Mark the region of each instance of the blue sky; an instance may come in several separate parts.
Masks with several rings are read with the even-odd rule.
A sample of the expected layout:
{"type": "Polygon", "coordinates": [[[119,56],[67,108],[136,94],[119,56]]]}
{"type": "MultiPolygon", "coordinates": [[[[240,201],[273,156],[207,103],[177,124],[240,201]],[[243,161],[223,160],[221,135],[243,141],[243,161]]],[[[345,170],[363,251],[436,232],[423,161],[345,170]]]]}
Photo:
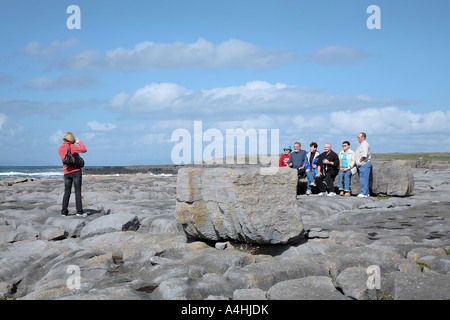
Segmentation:
{"type": "Polygon", "coordinates": [[[342,141],[350,140],[352,150],[357,148],[357,133],[365,131],[373,152],[429,152],[450,151],[449,65],[450,45],[448,40],[450,3],[446,0],[418,1],[356,0],[280,1],[248,0],[90,1],[70,0],[48,1],[0,0],[0,165],[60,165],[57,149],[65,131],[72,131],[86,146],[89,152],[84,155],[87,165],[171,164],[171,150],[179,142],[170,140],[174,130],[182,128],[194,134],[194,121],[201,121],[203,130],[216,129],[224,135],[227,129],[279,129],[279,147],[299,140],[305,150],[311,141],[317,142],[321,152],[325,142],[330,142],[336,152],[340,150],[342,141]],[[80,7],[81,29],[68,29],[66,22],[71,15],[65,12],[71,4],[80,7]],[[380,7],[381,29],[368,30],[366,22],[372,15],[366,11],[371,4],[380,7]]]}

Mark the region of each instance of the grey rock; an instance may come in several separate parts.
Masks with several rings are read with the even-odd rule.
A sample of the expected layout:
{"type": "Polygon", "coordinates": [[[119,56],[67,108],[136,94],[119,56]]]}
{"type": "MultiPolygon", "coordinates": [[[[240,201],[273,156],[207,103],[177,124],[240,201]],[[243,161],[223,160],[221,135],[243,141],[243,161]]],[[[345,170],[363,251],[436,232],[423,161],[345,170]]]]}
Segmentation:
{"type": "MultiPolygon", "coordinates": [[[[371,192],[377,195],[400,196],[406,196],[411,194],[414,188],[414,176],[410,165],[407,161],[399,160],[389,161],[391,160],[386,160],[372,159],[372,169],[371,192]]],[[[351,177],[352,194],[360,194],[359,174],[355,174],[351,177]]]]}
{"type": "Polygon", "coordinates": [[[118,213],[100,217],[90,222],[81,230],[80,237],[84,239],[85,238],[90,237],[96,235],[114,232],[118,231],[137,230],[140,224],[137,216],[127,213],[118,213]]]}
{"type": "Polygon", "coordinates": [[[66,236],[71,237],[75,237],[80,235],[82,229],[86,224],[86,222],[81,219],[73,218],[53,217],[49,217],[46,222],[45,224],[60,228],[66,231],[68,235],[66,236]]]}
{"type": "Polygon", "coordinates": [[[302,256],[296,259],[289,259],[261,262],[242,267],[234,267],[230,268],[225,272],[224,276],[231,281],[241,282],[244,288],[258,288],[263,290],[267,290],[274,285],[279,282],[287,280],[310,276],[328,276],[331,274],[337,274],[337,266],[330,262],[325,256],[302,256]]]}
{"type": "Polygon", "coordinates": [[[278,244],[287,243],[296,239],[300,236],[303,230],[303,226],[300,213],[296,206],[296,194],[297,176],[295,171],[288,168],[277,168],[273,171],[266,171],[261,168],[250,167],[245,169],[217,168],[188,168],[179,170],[177,186],[176,218],[188,235],[196,239],[220,241],[225,240],[233,240],[256,244],[278,244]]]}
{"type": "Polygon", "coordinates": [[[186,277],[172,278],[165,281],[160,284],[151,295],[151,299],[160,300],[202,300],[212,296],[224,296],[230,298],[233,296],[233,292],[241,287],[239,283],[230,281],[221,276],[211,273],[209,273],[198,279],[194,278],[186,277]]]}
{"type": "Polygon", "coordinates": [[[421,273],[413,272],[400,272],[395,279],[395,284],[393,296],[394,300],[450,300],[450,274],[445,274],[445,275],[434,272],[421,273]]]}
{"type": "Polygon", "coordinates": [[[344,294],[349,297],[359,300],[376,300],[376,289],[369,289],[367,285],[368,275],[365,268],[359,267],[351,267],[342,271],[338,276],[336,280],[335,286],[341,289],[344,294]]]}
{"type": "Polygon", "coordinates": [[[66,230],[56,227],[48,227],[50,228],[46,228],[40,232],[40,239],[47,240],[60,240],[64,239],[68,236],[68,232],[66,230]]]}
{"type": "Polygon", "coordinates": [[[331,278],[324,276],[309,276],[302,278],[283,281],[276,284],[267,291],[267,296],[269,300],[350,300],[338,291],[333,284],[331,278]]]}
{"type": "MultiPolygon", "coordinates": [[[[60,203],[63,191],[61,181],[42,180],[1,187],[2,199],[0,203],[0,299],[251,299],[264,299],[268,291],[272,289],[273,299],[277,298],[275,286],[285,281],[289,299],[310,298],[317,294],[317,299],[358,299],[368,276],[362,271],[370,265],[378,265],[381,270],[381,290],[376,290],[380,296],[396,299],[449,299],[449,259],[446,250],[450,249],[448,212],[450,185],[450,170],[414,169],[414,194],[408,197],[376,198],[299,196],[294,201],[302,217],[303,230],[308,230],[313,238],[301,237],[294,243],[262,245],[229,240],[226,249],[217,250],[211,242],[191,242],[176,221],[176,177],[156,177],[145,174],[132,176],[104,177],[90,176],[83,180],[83,203],[86,207],[87,217],[60,218],[60,203]],[[111,217],[125,212],[138,219],[142,223],[137,231],[104,230],[85,238],[78,237],[83,227],[106,214],[111,217]],[[80,267],[82,288],[74,290],[67,287],[68,274],[67,269],[70,265],[80,267]],[[50,242],[52,232],[61,234],[61,229],[68,232],[67,238],[50,242]]],[[[274,192],[267,187],[263,191],[264,195],[274,192]]],[[[274,186],[269,179],[266,186],[274,186]]],[[[215,193],[211,190],[210,194],[223,198],[215,193]]]]}
{"type": "Polygon", "coordinates": [[[256,288],[252,289],[238,289],[233,292],[233,300],[267,300],[266,294],[263,290],[256,288]]]}
{"type": "Polygon", "coordinates": [[[227,242],[216,242],[215,244],[215,248],[219,250],[223,250],[227,248],[227,242]]]}

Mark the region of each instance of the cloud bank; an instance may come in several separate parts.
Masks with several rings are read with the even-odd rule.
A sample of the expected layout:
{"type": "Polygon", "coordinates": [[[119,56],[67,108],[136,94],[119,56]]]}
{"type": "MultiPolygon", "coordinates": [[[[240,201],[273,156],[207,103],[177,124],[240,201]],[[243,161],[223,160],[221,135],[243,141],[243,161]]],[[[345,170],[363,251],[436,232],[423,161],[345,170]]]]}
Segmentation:
{"type": "Polygon", "coordinates": [[[317,50],[309,55],[309,58],[319,64],[324,65],[348,65],[353,64],[360,60],[371,58],[373,55],[356,47],[343,46],[337,45],[332,45],[317,50]]]}
{"type": "MultiPolygon", "coordinates": [[[[155,69],[174,70],[189,68],[209,69],[214,70],[224,68],[251,70],[261,70],[275,67],[283,64],[297,62],[298,58],[295,54],[285,50],[260,48],[250,43],[241,40],[231,39],[216,45],[200,37],[196,42],[191,43],[177,42],[171,44],[151,42],[147,41],[139,43],[132,49],[116,48],[103,54],[95,50],[85,50],[74,56],[67,56],[61,61],[60,65],[71,70],[105,72],[118,71],[125,72],[149,70],[155,69]]],[[[29,51],[46,51],[42,49],[39,50],[39,46],[32,45],[38,48],[29,51]]]]}
{"type": "Polygon", "coordinates": [[[110,105],[110,110],[131,114],[149,114],[167,117],[182,116],[186,118],[192,118],[204,116],[214,119],[218,119],[257,114],[312,114],[340,110],[354,110],[373,107],[400,106],[408,106],[419,102],[415,100],[395,99],[376,99],[364,95],[352,96],[341,96],[329,94],[322,89],[292,86],[281,83],[271,84],[264,81],[252,81],[240,86],[234,86],[201,90],[192,90],[175,83],[152,83],[131,93],[121,92],[112,99],[110,105]]]}

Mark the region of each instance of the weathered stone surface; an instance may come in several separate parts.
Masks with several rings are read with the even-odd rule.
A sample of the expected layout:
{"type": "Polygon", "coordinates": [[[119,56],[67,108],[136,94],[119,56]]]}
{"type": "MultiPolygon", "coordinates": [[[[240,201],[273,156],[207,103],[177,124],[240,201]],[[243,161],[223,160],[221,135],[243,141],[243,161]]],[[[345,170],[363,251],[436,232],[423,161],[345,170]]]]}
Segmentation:
{"type": "Polygon", "coordinates": [[[304,229],[309,231],[308,236],[294,243],[270,245],[254,245],[230,240],[219,250],[214,248],[214,242],[190,241],[182,230],[170,227],[175,222],[176,190],[176,177],[141,175],[125,177],[93,177],[83,180],[83,203],[88,214],[83,217],[72,216],[60,218],[60,203],[62,195],[62,181],[45,180],[0,187],[0,299],[261,299],[271,290],[271,299],[278,299],[276,293],[287,294],[286,299],[354,299],[359,297],[358,290],[364,289],[364,272],[369,265],[379,265],[381,274],[380,289],[375,290],[379,299],[449,299],[450,285],[450,261],[449,214],[450,170],[414,169],[415,181],[414,194],[408,197],[372,197],[368,198],[300,196],[295,200],[301,212],[304,229]],[[80,225],[87,224],[109,212],[111,216],[121,212],[127,212],[138,217],[141,224],[137,231],[115,231],[83,238],[77,236],[80,225]],[[73,274],[67,272],[70,266],[80,268],[81,289],[70,289],[67,282],[73,274]],[[68,237],[57,241],[43,240],[44,233],[51,234],[56,227],[69,232],[68,237]]]}
{"type": "Polygon", "coordinates": [[[302,278],[283,281],[276,284],[268,290],[267,294],[268,300],[350,300],[349,298],[339,292],[332,283],[331,278],[324,276],[310,276],[302,278]]]}
{"type": "Polygon", "coordinates": [[[60,228],[66,231],[68,235],[68,237],[74,237],[79,236],[82,229],[86,224],[84,220],[78,219],[67,219],[60,217],[51,217],[47,219],[46,224],[56,227],[60,228]]]}
{"type": "Polygon", "coordinates": [[[337,273],[337,266],[325,257],[317,255],[303,255],[293,259],[279,260],[263,262],[248,265],[244,267],[233,267],[227,270],[224,276],[231,281],[240,282],[244,288],[258,288],[263,290],[267,290],[278,282],[309,276],[327,276],[337,273]]]}
{"type": "Polygon", "coordinates": [[[342,271],[338,276],[336,280],[335,286],[341,289],[344,294],[349,297],[359,300],[376,300],[376,289],[368,289],[367,282],[368,276],[366,272],[366,268],[358,267],[350,267],[342,271]]]}
{"type": "Polygon", "coordinates": [[[139,226],[139,221],[136,215],[126,213],[118,213],[100,217],[90,222],[82,229],[80,234],[81,238],[86,238],[91,236],[96,235],[118,231],[137,230],[139,226]]]}
{"type": "Polygon", "coordinates": [[[254,289],[238,289],[233,292],[233,300],[267,300],[265,292],[260,289],[256,288],[254,289]]]}
{"type": "MultiPolygon", "coordinates": [[[[377,195],[400,196],[407,196],[411,194],[414,188],[414,178],[411,166],[407,161],[399,160],[386,160],[372,159],[372,172],[371,193],[377,195]]],[[[352,194],[359,194],[360,190],[359,175],[354,173],[351,180],[352,194]]],[[[335,185],[338,186],[338,179],[335,180],[335,185]]]]}
{"type": "Polygon", "coordinates": [[[441,274],[434,272],[421,273],[413,272],[400,272],[395,280],[394,294],[393,296],[394,300],[450,300],[450,294],[449,285],[450,281],[450,274],[441,274]]]}
{"type": "Polygon", "coordinates": [[[189,236],[199,239],[214,240],[233,240],[256,244],[273,244],[286,243],[299,237],[303,230],[301,216],[296,206],[296,195],[297,173],[289,168],[249,168],[192,168],[180,169],[177,182],[177,199],[176,212],[177,220],[189,236]]]}

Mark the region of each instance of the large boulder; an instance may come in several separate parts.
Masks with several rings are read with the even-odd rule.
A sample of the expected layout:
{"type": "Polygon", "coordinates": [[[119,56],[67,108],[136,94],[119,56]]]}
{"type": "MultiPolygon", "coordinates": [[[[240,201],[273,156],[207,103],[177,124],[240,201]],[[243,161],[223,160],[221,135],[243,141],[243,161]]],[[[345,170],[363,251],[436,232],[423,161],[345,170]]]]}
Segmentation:
{"type": "Polygon", "coordinates": [[[289,168],[262,168],[246,166],[247,167],[225,168],[195,167],[179,169],[177,183],[177,193],[176,216],[178,222],[189,236],[203,240],[231,240],[257,244],[274,244],[287,243],[296,239],[300,236],[303,230],[301,215],[296,205],[297,172],[289,168]]]}
{"type": "MultiPolygon", "coordinates": [[[[370,185],[371,193],[376,195],[399,196],[406,196],[410,195],[414,188],[414,178],[410,163],[403,160],[390,160],[372,159],[372,169],[370,185]]],[[[352,191],[353,194],[358,194],[360,191],[359,174],[354,174],[351,179],[352,191]]],[[[338,180],[336,177],[335,184],[338,187],[338,180]]]]}

